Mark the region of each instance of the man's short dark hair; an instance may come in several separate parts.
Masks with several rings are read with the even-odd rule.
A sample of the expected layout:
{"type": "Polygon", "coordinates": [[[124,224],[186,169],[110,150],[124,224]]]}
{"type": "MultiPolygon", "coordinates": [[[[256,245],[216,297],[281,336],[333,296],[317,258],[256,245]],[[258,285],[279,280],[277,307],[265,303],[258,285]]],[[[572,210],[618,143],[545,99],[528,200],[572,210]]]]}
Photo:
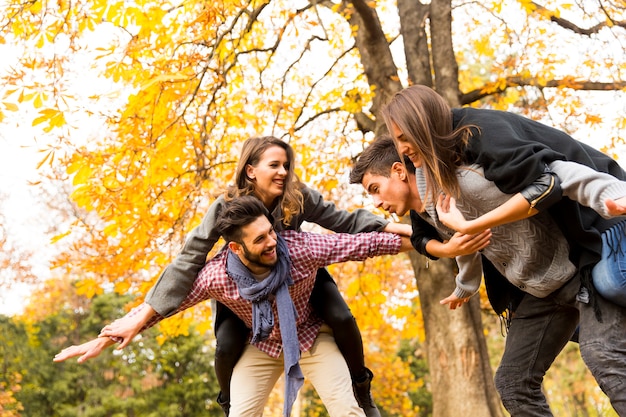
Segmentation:
{"type": "Polygon", "coordinates": [[[226,201],[216,221],[214,228],[227,242],[232,242],[242,243],[242,228],[253,222],[260,217],[265,216],[271,222],[271,217],[267,209],[260,200],[256,197],[250,195],[237,197],[226,201]]]}
{"type": "Polygon", "coordinates": [[[357,184],[362,183],[363,177],[367,174],[378,175],[386,177],[390,177],[391,168],[395,162],[403,162],[409,173],[415,173],[415,168],[411,161],[405,156],[401,157],[397,150],[392,138],[388,135],[381,135],[374,140],[361,154],[356,161],[350,174],[350,183],[357,184]]]}

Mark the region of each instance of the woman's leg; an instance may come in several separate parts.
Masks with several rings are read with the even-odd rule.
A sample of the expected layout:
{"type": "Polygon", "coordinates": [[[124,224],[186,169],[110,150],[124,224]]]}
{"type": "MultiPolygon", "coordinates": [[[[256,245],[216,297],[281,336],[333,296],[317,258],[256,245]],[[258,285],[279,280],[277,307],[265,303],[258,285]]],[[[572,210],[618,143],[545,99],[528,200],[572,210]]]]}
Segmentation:
{"type": "Polygon", "coordinates": [[[365,367],[362,339],[357,323],[348,306],[339,291],[335,282],[326,269],[320,268],[317,273],[315,284],[310,299],[313,309],[333,331],[335,341],[346,361],[351,375],[356,398],[368,417],[381,416],[370,393],[370,386],[373,375],[369,369],[365,367]]]}
{"type": "Polygon", "coordinates": [[[623,222],[602,233],[602,259],[594,267],[592,271],[592,277],[594,286],[597,292],[606,299],[622,307],[626,307],[626,236],[624,232],[626,226],[623,222]]]}
{"type": "Polygon", "coordinates": [[[218,401],[224,410],[225,414],[229,416],[230,400],[230,387],[233,370],[243,351],[246,345],[249,331],[244,322],[240,319],[229,309],[220,303],[216,303],[215,333],[216,337],[216,341],[215,362],[214,366],[219,386],[221,391],[218,397],[218,401]]]}

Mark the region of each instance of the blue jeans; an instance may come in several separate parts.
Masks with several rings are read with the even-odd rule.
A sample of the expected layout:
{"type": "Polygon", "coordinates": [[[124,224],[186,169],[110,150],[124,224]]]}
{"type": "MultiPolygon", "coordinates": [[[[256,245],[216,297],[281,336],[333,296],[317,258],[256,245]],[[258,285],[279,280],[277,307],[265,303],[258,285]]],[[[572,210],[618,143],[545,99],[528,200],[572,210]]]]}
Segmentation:
{"type": "Polygon", "coordinates": [[[541,388],[542,382],[545,374],[579,325],[579,344],[583,359],[601,388],[610,399],[613,407],[620,416],[626,417],[626,308],[618,306],[597,295],[596,301],[602,315],[602,322],[598,322],[596,315],[591,305],[577,301],[577,296],[580,290],[580,278],[576,276],[554,293],[545,298],[539,298],[526,294],[513,315],[506,341],[504,354],[495,376],[495,382],[503,404],[512,417],[524,417],[553,416],[541,388]]]}
{"type": "Polygon", "coordinates": [[[626,223],[622,222],[603,233],[602,238],[602,260],[596,264],[592,271],[593,284],[597,292],[610,301],[616,304],[626,307],[626,236],[624,230],[626,223]]]}

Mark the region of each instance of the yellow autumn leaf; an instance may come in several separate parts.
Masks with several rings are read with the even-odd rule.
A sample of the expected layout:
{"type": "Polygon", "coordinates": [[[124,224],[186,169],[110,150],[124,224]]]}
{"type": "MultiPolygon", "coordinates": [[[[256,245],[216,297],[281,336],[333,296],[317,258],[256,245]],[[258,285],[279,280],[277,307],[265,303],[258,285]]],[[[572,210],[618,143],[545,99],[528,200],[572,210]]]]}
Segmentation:
{"type": "Polygon", "coordinates": [[[3,104],[6,110],[10,111],[14,111],[14,112],[19,110],[19,108],[15,103],[7,102],[3,102],[3,104]]]}
{"type": "Polygon", "coordinates": [[[45,122],[52,123],[56,124],[59,117],[63,120],[63,114],[60,110],[53,108],[46,108],[39,111],[39,116],[34,119],[31,126],[36,126],[45,122]]]}
{"type": "Polygon", "coordinates": [[[115,293],[120,294],[128,294],[128,292],[130,288],[131,287],[129,282],[124,280],[125,281],[119,281],[115,283],[114,289],[115,293]]]}
{"type": "Polygon", "coordinates": [[[76,283],[76,288],[77,294],[86,296],[88,298],[92,298],[96,295],[100,294],[104,291],[98,282],[91,278],[84,278],[76,283]]]}
{"type": "Polygon", "coordinates": [[[599,124],[603,122],[603,118],[597,115],[587,114],[585,118],[585,123],[586,123],[590,125],[594,125],[599,124]]]}
{"type": "Polygon", "coordinates": [[[68,230],[60,234],[58,234],[54,236],[50,239],[50,243],[53,244],[54,244],[59,241],[65,237],[70,235],[72,231],[68,230]]]}
{"type": "Polygon", "coordinates": [[[104,235],[111,237],[114,237],[118,235],[119,229],[119,225],[115,223],[109,223],[103,230],[104,235]]]}
{"type": "Polygon", "coordinates": [[[83,184],[86,184],[92,173],[92,169],[89,165],[85,164],[81,166],[80,166],[78,170],[77,170],[72,182],[75,186],[83,184]]]}
{"type": "Polygon", "coordinates": [[[33,105],[36,109],[42,107],[43,103],[43,94],[37,94],[34,96],[33,105]]]}

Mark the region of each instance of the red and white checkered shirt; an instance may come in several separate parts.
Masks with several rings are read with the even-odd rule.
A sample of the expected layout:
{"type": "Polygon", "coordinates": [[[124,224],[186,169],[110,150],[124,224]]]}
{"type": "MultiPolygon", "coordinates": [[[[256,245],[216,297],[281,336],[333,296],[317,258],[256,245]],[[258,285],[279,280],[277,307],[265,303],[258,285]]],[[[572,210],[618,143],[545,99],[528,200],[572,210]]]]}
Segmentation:
{"type": "MultiPolygon", "coordinates": [[[[352,260],[359,261],[371,257],[389,254],[398,254],[402,242],[398,235],[388,233],[376,232],[353,234],[321,234],[290,231],[280,232],[287,244],[291,260],[291,274],[294,284],[288,288],[297,312],[297,327],[301,352],[308,351],[314,343],[322,323],[320,319],[313,313],[309,300],[318,269],[328,265],[352,260]]],[[[180,312],[204,300],[215,299],[229,308],[251,328],[252,324],[252,303],[242,298],[235,283],[226,273],[227,250],[223,250],[208,262],[201,271],[195,281],[191,291],[176,312],[180,312]]],[[[275,324],[269,338],[256,344],[258,348],[273,357],[278,357],[282,350],[282,346],[275,300],[272,307],[274,312],[275,324]]],[[[147,324],[145,328],[152,326],[165,317],[156,314],[147,324]]],[[[144,305],[129,314],[136,313],[144,305]]]]}

